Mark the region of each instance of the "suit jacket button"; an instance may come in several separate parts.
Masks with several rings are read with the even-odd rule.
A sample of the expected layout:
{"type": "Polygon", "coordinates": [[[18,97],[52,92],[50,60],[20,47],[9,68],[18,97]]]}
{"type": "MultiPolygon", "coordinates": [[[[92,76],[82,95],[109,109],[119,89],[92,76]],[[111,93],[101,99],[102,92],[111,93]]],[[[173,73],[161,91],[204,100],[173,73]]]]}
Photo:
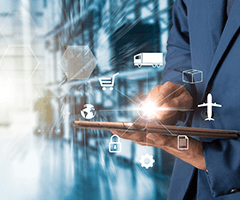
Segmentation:
{"type": "Polygon", "coordinates": [[[239,191],[236,189],[232,189],[231,188],[230,193],[235,193],[239,191]]]}

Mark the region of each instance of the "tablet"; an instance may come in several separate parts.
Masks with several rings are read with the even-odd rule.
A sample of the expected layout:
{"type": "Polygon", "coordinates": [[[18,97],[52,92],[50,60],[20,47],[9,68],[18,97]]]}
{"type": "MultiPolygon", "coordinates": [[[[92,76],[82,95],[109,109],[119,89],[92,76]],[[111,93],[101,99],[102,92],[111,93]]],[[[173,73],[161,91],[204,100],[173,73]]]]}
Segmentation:
{"type": "Polygon", "coordinates": [[[149,125],[139,123],[123,122],[102,122],[98,121],[94,122],[90,121],[74,121],[73,123],[77,128],[86,129],[90,129],[107,130],[111,131],[112,130],[123,131],[126,133],[134,132],[145,133],[153,133],[171,136],[174,136],[183,135],[200,137],[219,138],[226,139],[235,138],[237,139],[240,135],[239,131],[228,130],[206,129],[201,128],[185,127],[175,126],[163,125],[159,125],[147,124],[149,125]]]}

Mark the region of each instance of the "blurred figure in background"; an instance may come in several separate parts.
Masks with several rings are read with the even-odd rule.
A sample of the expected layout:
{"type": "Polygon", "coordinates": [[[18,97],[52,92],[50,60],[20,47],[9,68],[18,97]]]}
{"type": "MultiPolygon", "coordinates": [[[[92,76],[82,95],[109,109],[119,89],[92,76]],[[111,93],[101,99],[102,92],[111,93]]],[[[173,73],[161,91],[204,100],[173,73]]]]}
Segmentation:
{"type": "Polygon", "coordinates": [[[36,129],[35,133],[39,135],[45,133],[47,137],[48,137],[52,135],[53,127],[53,109],[51,103],[51,93],[48,89],[45,93],[44,97],[37,99],[39,100],[35,103],[34,110],[37,111],[38,111],[38,126],[36,129]]]}

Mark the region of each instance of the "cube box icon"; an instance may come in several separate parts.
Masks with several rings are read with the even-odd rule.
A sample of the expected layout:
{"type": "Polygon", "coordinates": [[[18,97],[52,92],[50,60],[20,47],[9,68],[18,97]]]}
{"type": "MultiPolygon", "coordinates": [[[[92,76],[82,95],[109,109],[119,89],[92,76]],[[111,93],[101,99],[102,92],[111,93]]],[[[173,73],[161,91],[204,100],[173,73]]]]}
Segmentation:
{"type": "Polygon", "coordinates": [[[183,82],[192,84],[199,83],[203,81],[203,72],[199,70],[193,69],[188,69],[190,70],[186,70],[182,72],[182,80],[183,82]]]}

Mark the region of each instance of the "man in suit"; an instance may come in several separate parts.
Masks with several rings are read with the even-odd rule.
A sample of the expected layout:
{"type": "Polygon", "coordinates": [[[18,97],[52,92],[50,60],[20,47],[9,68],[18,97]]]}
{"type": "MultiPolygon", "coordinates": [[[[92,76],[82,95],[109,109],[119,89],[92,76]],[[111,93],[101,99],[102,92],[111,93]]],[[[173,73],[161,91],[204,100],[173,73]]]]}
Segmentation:
{"type": "MultiPolygon", "coordinates": [[[[186,111],[185,124],[194,127],[231,130],[240,130],[240,125],[239,121],[240,117],[239,103],[240,95],[239,89],[240,81],[240,1],[228,0],[176,0],[173,7],[173,25],[168,40],[165,72],[163,85],[159,85],[152,90],[149,94],[146,101],[151,101],[158,102],[156,106],[169,108],[187,109],[191,108],[195,111],[186,111]],[[201,114],[205,111],[196,105],[206,102],[206,97],[209,92],[213,95],[213,101],[222,105],[222,108],[213,108],[214,117],[215,121],[205,121],[201,114]],[[182,72],[189,69],[197,69],[203,72],[203,82],[195,84],[184,84],[182,81],[182,72]]],[[[224,200],[240,200],[240,139],[198,139],[190,138],[189,149],[185,151],[177,150],[177,137],[168,137],[150,133],[147,136],[148,140],[146,140],[146,135],[138,133],[124,134],[122,132],[112,131],[114,133],[143,145],[150,145],[159,147],[177,157],[174,169],[168,198],[171,200],[194,199],[201,200],[209,200],[213,199],[224,200]]],[[[169,124],[174,122],[185,113],[178,111],[164,110],[166,111],[159,111],[154,115],[162,124],[169,124]]]]}

